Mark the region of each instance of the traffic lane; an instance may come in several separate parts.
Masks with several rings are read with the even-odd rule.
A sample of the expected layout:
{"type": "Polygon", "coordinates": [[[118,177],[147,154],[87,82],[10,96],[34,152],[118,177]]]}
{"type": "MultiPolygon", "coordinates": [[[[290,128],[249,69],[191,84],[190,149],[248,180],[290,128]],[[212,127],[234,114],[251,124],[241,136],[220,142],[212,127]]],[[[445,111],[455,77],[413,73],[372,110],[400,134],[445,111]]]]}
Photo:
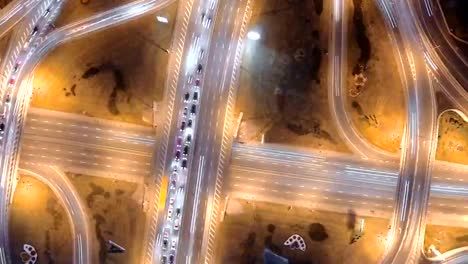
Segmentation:
{"type": "Polygon", "coordinates": [[[118,121],[107,120],[98,118],[63,112],[34,108],[29,108],[27,118],[28,122],[46,122],[51,125],[66,126],[73,126],[91,130],[104,130],[116,134],[120,134],[123,136],[128,136],[138,138],[145,138],[150,140],[154,140],[154,130],[150,127],[118,121]]]}
{"type": "MultiPolygon", "coordinates": [[[[244,155],[238,148],[232,155],[232,160],[231,164],[240,166],[251,167],[257,167],[262,166],[269,170],[278,171],[292,171],[298,174],[308,175],[311,171],[314,173],[331,171],[335,171],[339,174],[356,175],[362,175],[362,177],[371,177],[374,179],[386,178],[387,181],[397,181],[399,169],[397,168],[380,169],[376,166],[370,166],[371,164],[353,160],[349,160],[354,163],[330,162],[324,161],[323,159],[296,157],[293,155],[284,156],[280,154],[267,155],[271,152],[265,152],[261,153],[247,150],[250,148],[241,148],[248,153],[244,155]]],[[[432,183],[436,185],[443,185],[449,187],[456,188],[461,187],[468,182],[468,166],[459,164],[437,161],[433,167],[434,174],[432,183]]]]}
{"type": "Polygon", "coordinates": [[[268,175],[266,176],[253,171],[249,173],[243,171],[234,175],[230,175],[226,185],[226,190],[236,189],[238,185],[258,186],[260,188],[275,190],[279,192],[286,189],[294,191],[298,193],[311,193],[315,192],[330,193],[345,193],[351,195],[367,197],[373,197],[378,198],[385,197],[389,199],[393,199],[394,195],[395,186],[389,186],[374,184],[367,184],[365,189],[362,187],[363,183],[351,181],[328,181],[312,179],[299,179],[285,175],[268,175]]]}
{"type": "Polygon", "coordinates": [[[270,162],[267,160],[260,159],[255,161],[251,160],[243,160],[239,159],[231,163],[231,166],[241,168],[255,168],[259,170],[275,172],[276,173],[293,174],[304,177],[314,177],[319,176],[325,178],[337,178],[344,179],[349,178],[360,179],[366,181],[374,181],[391,183],[395,184],[397,180],[397,176],[391,175],[380,172],[361,170],[363,171],[358,171],[345,168],[333,167],[320,164],[300,166],[295,164],[289,164],[285,162],[278,162],[274,161],[270,162]]]}
{"type": "MultiPolygon", "coordinates": [[[[208,60],[208,71],[205,79],[203,95],[201,100],[202,106],[198,115],[199,117],[198,126],[204,130],[198,132],[196,150],[193,157],[199,157],[204,156],[207,161],[206,166],[203,164],[204,168],[211,168],[214,160],[210,152],[214,150],[211,137],[212,137],[211,128],[213,121],[212,116],[215,109],[218,109],[218,102],[213,101],[213,89],[219,89],[218,81],[220,81],[219,74],[221,73],[223,58],[225,56],[219,56],[220,52],[219,49],[228,46],[223,42],[228,42],[227,35],[230,30],[225,27],[229,27],[229,22],[232,18],[231,11],[226,17],[224,14],[229,7],[228,5],[222,5],[219,9],[217,17],[221,16],[220,23],[216,23],[215,28],[213,32],[215,47],[210,53],[208,60]],[[216,41],[217,37],[221,37],[222,42],[216,41]],[[208,104],[204,99],[209,98],[208,104]]],[[[186,205],[190,208],[198,208],[197,212],[191,211],[189,215],[184,211],[184,225],[183,232],[191,238],[182,245],[187,258],[199,259],[199,250],[195,250],[196,256],[191,256],[194,248],[200,248],[203,237],[203,225],[205,217],[206,205],[207,201],[206,196],[208,186],[206,184],[208,180],[206,175],[210,172],[206,171],[203,176],[203,184],[202,191],[196,187],[193,183],[187,183],[194,197],[198,191],[201,195],[201,198],[186,205]],[[187,233],[188,231],[187,227],[193,223],[197,222],[196,234],[187,233]],[[195,242],[192,247],[193,240],[195,242]]],[[[190,179],[196,179],[195,171],[193,169],[190,179]]],[[[201,165],[197,160],[192,166],[200,167],[201,165]]],[[[231,3],[231,10],[235,3],[231,3]]]]}
{"type": "Polygon", "coordinates": [[[67,157],[79,160],[83,160],[83,159],[91,161],[96,160],[96,161],[105,160],[107,164],[113,164],[117,163],[121,165],[130,166],[134,166],[140,168],[149,168],[150,164],[151,155],[141,155],[123,150],[116,151],[111,149],[101,149],[55,143],[24,139],[22,145],[22,154],[46,155],[50,157],[67,157]]]}
{"type": "Polygon", "coordinates": [[[51,146],[47,143],[34,142],[31,144],[27,143],[23,145],[23,149],[20,158],[22,160],[64,167],[80,167],[98,170],[108,173],[114,173],[125,174],[142,177],[149,174],[150,169],[149,162],[149,158],[139,156],[127,155],[120,153],[116,153],[102,152],[94,150],[89,151],[84,149],[79,150],[67,148],[67,146],[51,146]]]}
{"type": "Polygon", "coordinates": [[[150,145],[155,143],[154,138],[147,138],[131,132],[120,131],[113,129],[103,129],[99,127],[95,126],[80,126],[74,123],[63,121],[66,123],[58,122],[52,122],[48,120],[28,119],[26,125],[26,129],[35,129],[39,133],[46,131],[59,131],[73,135],[87,134],[94,135],[102,137],[111,137],[117,139],[127,140],[133,142],[150,145]]]}
{"type": "Polygon", "coordinates": [[[64,138],[57,137],[51,136],[42,136],[29,133],[24,135],[24,139],[30,141],[44,142],[48,142],[52,144],[58,144],[63,145],[74,146],[78,148],[85,147],[91,149],[110,150],[119,152],[119,151],[127,153],[143,156],[151,156],[151,152],[146,149],[141,150],[141,148],[130,145],[120,142],[111,144],[107,141],[92,142],[94,140],[82,141],[77,141],[66,137],[64,138]]]}
{"type": "Polygon", "coordinates": [[[55,133],[62,137],[71,137],[84,140],[89,137],[94,137],[97,139],[105,139],[109,138],[113,140],[124,142],[128,142],[130,144],[140,144],[144,146],[151,146],[155,143],[155,139],[148,139],[135,136],[131,135],[123,131],[119,133],[116,131],[111,129],[107,130],[101,129],[98,127],[92,127],[88,126],[80,127],[73,123],[52,123],[47,120],[43,120],[31,119],[26,122],[25,132],[28,132],[36,134],[44,134],[55,133]]]}
{"type": "MultiPolygon", "coordinates": [[[[234,31],[240,29],[241,23],[245,8],[247,2],[245,0],[243,3],[239,2],[237,13],[232,11],[236,8],[232,4],[229,9],[229,14],[236,14],[231,21],[238,24],[228,25],[233,31],[223,30],[225,35],[219,34],[224,39],[230,42],[226,44],[217,44],[215,54],[228,54],[224,67],[224,71],[220,71],[221,67],[220,64],[214,80],[222,81],[217,84],[210,86],[213,91],[211,99],[211,104],[217,106],[212,109],[210,121],[208,128],[210,133],[207,137],[207,141],[210,141],[213,147],[205,149],[208,153],[210,162],[207,166],[206,179],[207,180],[206,189],[203,193],[204,199],[204,203],[201,212],[206,212],[202,214],[198,214],[198,222],[204,225],[199,229],[195,239],[196,243],[194,247],[198,252],[201,247],[201,252],[205,252],[203,246],[203,241],[211,241],[214,234],[210,233],[212,226],[210,217],[215,205],[206,202],[212,201],[217,198],[219,203],[220,197],[216,197],[213,192],[216,184],[217,174],[221,152],[221,144],[224,125],[227,101],[230,83],[230,78],[232,75],[234,62],[233,64],[236,49],[237,41],[234,41],[234,31]],[[216,122],[214,129],[210,127],[216,122]],[[227,37],[231,33],[230,41],[227,37]],[[220,76],[221,72],[225,76],[220,76]],[[212,111],[216,109],[219,111],[212,111]]],[[[222,16],[227,18],[229,22],[229,16],[222,16]]],[[[223,62],[220,58],[219,63],[223,62]]],[[[219,40],[215,43],[221,43],[219,40]]]]}
{"type": "Polygon", "coordinates": [[[377,170],[387,169],[388,170],[399,170],[399,164],[393,160],[387,160],[383,161],[374,159],[367,159],[357,158],[354,156],[347,153],[329,152],[322,154],[315,153],[313,149],[307,149],[293,146],[274,144],[270,143],[266,144],[247,144],[233,143],[232,152],[232,156],[243,155],[249,154],[255,156],[263,156],[291,160],[314,162],[323,162],[326,164],[334,164],[341,166],[346,163],[355,164],[361,164],[360,166],[377,170]]]}
{"type": "MultiPolygon", "coordinates": [[[[195,12],[200,10],[200,5],[199,1],[195,1],[191,13],[190,17],[187,22],[189,28],[187,31],[185,44],[182,58],[183,58],[182,64],[176,90],[175,91],[175,100],[173,108],[173,117],[170,121],[170,126],[167,150],[164,158],[165,174],[172,172],[172,167],[176,145],[176,139],[180,131],[180,125],[183,119],[182,110],[186,104],[183,100],[183,96],[188,90],[187,80],[188,74],[195,72],[196,64],[191,60],[191,56],[193,40],[198,34],[199,26],[197,22],[200,18],[200,14],[195,12]]],[[[167,223],[165,216],[167,215],[168,201],[166,197],[166,209],[158,213],[157,230],[160,230],[158,237],[162,237],[162,233],[167,223]]],[[[179,178],[184,182],[188,181],[186,173],[194,167],[191,160],[188,158],[188,163],[187,170],[180,174],[179,178]]],[[[161,252],[160,248],[156,248],[156,255],[158,258],[167,253],[161,252]]],[[[207,44],[205,39],[200,39],[200,46],[207,44]]],[[[175,234],[171,232],[171,239],[179,237],[179,234],[175,234]]],[[[181,210],[187,207],[183,204],[182,204],[181,210]]],[[[184,228],[182,222],[180,229],[184,228]]],[[[156,247],[160,247],[162,245],[156,245],[156,247]]],[[[179,169],[179,173],[183,170],[179,169]]],[[[191,136],[194,138],[195,135],[191,136]]],[[[176,253],[178,249],[176,248],[176,253]]]]}
{"type": "Polygon", "coordinates": [[[32,10],[42,1],[36,0],[31,1],[21,0],[17,0],[9,3],[2,9],[0,9],[0,37],[2,37],[32,10]]]}
{"type": "Polygon", "coordinates": [[[105,135],[89,134],[79,132],[65,131],[57,129],[51,129],[47,128],[43,129],[38,129],[40,128],[30,126],[26,126],[24,132],[24,137],[27,138],[41,140],[41,139],[53,141],[66,141],[88,145],[93,145],[121,149],[131,150],[136,152],[140,152],[151,153],[154,147],[154,143],[148,144],[137,141],[128,140],[105,135]]]}

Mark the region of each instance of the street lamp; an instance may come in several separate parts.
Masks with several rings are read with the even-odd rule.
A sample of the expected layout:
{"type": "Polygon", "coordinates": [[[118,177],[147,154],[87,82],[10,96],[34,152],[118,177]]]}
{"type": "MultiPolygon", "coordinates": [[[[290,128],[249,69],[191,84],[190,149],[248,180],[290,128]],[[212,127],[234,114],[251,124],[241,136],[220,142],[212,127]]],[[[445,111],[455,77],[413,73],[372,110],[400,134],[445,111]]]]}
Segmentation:
{"type": "Polygon", "coordinates": [[[247,38],[251,40],[259,40],[261,37],[259,33],[255,31],[252,30],[247,33],[247,38]]]}
{"type": "Polygon", "coordinates": [[[163,16],[156,16],[157,21],[162,23],[166,23],[167,24],[169,22],[167,18],[163,16]]]}

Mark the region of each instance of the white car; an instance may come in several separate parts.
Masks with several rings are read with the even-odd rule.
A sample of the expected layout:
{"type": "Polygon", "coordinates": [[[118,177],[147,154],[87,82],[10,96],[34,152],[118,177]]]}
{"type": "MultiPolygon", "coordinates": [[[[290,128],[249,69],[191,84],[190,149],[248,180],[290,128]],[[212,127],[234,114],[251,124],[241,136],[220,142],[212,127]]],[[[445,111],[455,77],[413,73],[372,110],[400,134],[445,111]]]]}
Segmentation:
{"type": "Polygon", "coordinates": [[[205,28],[209,28],[211,24],[212,20],[211,16],[210,18],[209,16],[208,18],[204,20],[203,25],[205,28]]]}
{"type": "Polygon", "coordinates": [[[172,220],[172,211],[173,213],[172,208],[169,208],[168,211],[167,220],[170,221],[172,220]]]}
{"type": "Polygon", "coordinates": [[[173,205],[175,200],[175,198],[171,197],[170,200],[170,205],[173,205]]]}
{"type": "Polygon", "coordinates": [[[178,230],[179,229],[179,225],[180,221],[177,217],[177,219],[175,219],[174,224],[174,230],[178,230]]]}
{"type": "Polygon", "coordinates": [[[171,245],[171,250],[176,250],[177,241],[174,239],[173,238],[171,245]]]}
{"type": "Polygon", "coordinates": [[[194,42],[194,48],[198,48],[199,43],[200,39],[199,35],[198,37],[197,35],[194,42]]]}

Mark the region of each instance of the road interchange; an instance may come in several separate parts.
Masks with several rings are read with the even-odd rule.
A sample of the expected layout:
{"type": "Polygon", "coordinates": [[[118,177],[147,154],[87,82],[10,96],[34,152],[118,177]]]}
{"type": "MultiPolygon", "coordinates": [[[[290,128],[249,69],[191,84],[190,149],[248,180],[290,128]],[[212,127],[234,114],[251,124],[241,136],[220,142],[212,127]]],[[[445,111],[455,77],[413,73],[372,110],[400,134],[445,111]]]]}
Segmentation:
{"type": "MultiPolygon", "coordinates": [[[[431,158],[430,153],[433,149],[434,142],[431,138],[434,133],[434,113],[430,114],[431,117],[427,118],[419,109],[421,109],[418,105],[421,101],[416,100],[409,103],[410,115],[409,114],[411,120],[408,130],[414,137],[408,137],[406,140],[410,150],[402,154],[407,155],[404,160],[408,160],[406,170],[403,174],[407,179],[403,179],[400,185],[403,194],[409,194],[407,190],[413,186],[422,186],[424,190],[418,198],[421,200],[427,200],[428,191],[427,189],[430,184],[430,180],[428,180],[429,171],[425,172],[418,172],[418,175],[414,174],[415,169],[420,165],[417,164],[423,164],[424,170],[430,169],[431,158]],[[419,137],[418,130],[423,127],[417,122],[421,122],[430,128],[426,131],[431,131],[430,134],[422,137],[427,141],[421,146],[417,144],[418,140],[415,142],[411,142],[412,138],[419,137]],[[421,155],[418,160],[413,160],[415,152],[420,153],[426,153],[426,155],[421,155]],[[412,118],[412,113],[420,114],[412,118]],[[419,147],[423,147],[425,151],[419,151],[419,147]]],[[[424,80],[427,71],[424,63],[418,64],[424,61],[424,56],[420,51],[416,52],[407,53],[411,61],[417,61],[415,68],[417,77],[423,76],[422,83],[417,83],[421,80],[407,81],[411,94],[414,94],[408,98],[420,98],[419,100],[425,96],[429,98],[428,100],[421,100],[426,103],[433,104],[434,99],[429,99],[434,96],[426,93],[415,87],[430,87],[426,80],[424,80]]],[[[417,207],[417,211],[421,211],[423,215],[425,214],[423,208],[417,205],[417,202],[409,203],[408,201],[413,197],[409,197],[403,200],[400,204],[404,207],[405,204],[412,204],[417,207]]],[[[414,237],[418,236],[419,228],[414,226],[412,232],[414,237]]],[[[419,214],[415,216],[415,222],[421,222],[424,217],[419,214]]],[[[413,28],[407,28],[407,37],[416,30],[413,28]]],[[[408,206],[407,209],[402,211],[403,214],[411,213],[412,211],[408,206]]],[[[404,255],[396,255],[396,258],[406,259],[408,257],[404,255]]],[[[80,34],[84,34],[84,31],[80,31],[75,28],[77,36],[80,34]]],[[[412,65],[411,65],[406,69],[413,74],[412,65]]],[[[405,43],[418,42],[417,40],[406,40],[405,43]]],[[[414,246],[408,246],[407,247],[411,251],[415,251],[414,246]]],[[[435,108],[433,106],[429,105],[424,111],[435,108]]],[[[411,21],[406,21],[402,24],[411,24],[411,21]]],[[[403,13],[399,13],[399,18],[404,17],[403,13]]],[[[410,252],[405,252],[409,255],[413,254],[410,252]]],[[[401,10],[405,9],[404,4],[401,9],[401,10]]],[[[396,236],[395,239],[399,240],[400,238],[396,236]]],[[[402,226],[406,226],[404,222],[402,226]]],[[[86,27],[83,24],[82,27],[86,27]]],[[[404,48],[400,50],[405,50],[404,48]]]]}

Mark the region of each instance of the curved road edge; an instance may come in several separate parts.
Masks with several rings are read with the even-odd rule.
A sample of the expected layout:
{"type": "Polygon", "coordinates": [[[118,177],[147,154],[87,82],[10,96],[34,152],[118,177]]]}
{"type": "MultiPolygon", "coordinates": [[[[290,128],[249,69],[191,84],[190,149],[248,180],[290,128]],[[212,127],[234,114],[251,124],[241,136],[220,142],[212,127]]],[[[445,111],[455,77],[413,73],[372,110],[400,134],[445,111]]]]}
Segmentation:
{"type": "Polygon", "coordinates": [[[65,208],[72,228],[73,240],[74,247],[73,254],[73,264],[84,264],[91,263],[91,236],[88,222],[89,218],[81,199],[73,185],[64,173],[52,166],[30,166],[26,164],[22,164],[19,172],[29,176],[31,176],[45,183],[55,194],[65,208]]]}

